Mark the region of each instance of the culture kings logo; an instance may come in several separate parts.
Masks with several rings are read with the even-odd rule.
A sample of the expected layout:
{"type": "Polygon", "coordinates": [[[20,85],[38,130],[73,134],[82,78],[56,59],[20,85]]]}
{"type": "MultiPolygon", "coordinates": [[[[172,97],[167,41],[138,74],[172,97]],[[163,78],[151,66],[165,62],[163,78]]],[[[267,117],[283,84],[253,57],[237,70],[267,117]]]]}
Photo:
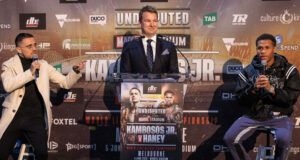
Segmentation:
{"type": "Polygon", "coordinates": [[[283,24],[290,24],[295,21],[295,22],[300,21],[300,15],[295,13],[290,13],[288,9],[284,10],[282,14],[273,16],[273,15],[268,14],[268,12],[265,16],[261,16],[260,19],[261,22],[281,22],[283,24]]]}
{"type": "Polygon", "coordinates": [[[68,18],[67,20],[67,16],[69,15],[65,14],[56,14],[56,17],[61,28],[64,26],[65,22],[67,23],[80,22],[80,19],[76,18],[75,20],[75,18],[71,19],[68,18]]]}

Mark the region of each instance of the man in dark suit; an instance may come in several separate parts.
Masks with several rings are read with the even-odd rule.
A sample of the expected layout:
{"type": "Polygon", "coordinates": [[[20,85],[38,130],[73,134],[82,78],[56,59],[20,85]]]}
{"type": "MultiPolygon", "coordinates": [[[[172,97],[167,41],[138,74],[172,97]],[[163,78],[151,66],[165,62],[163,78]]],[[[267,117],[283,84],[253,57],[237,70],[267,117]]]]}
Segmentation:
{"type": "Polygon", "coordinates": [[[124,44],[121,57],[120,71],[123,73],[158,73],[179,73],[178,68],[178,61],[176,49],[173,43],[165,40],[156,34],[158,27],[158,15],[157,10],[153,7],[149,6],[145,6],[140,10],[139,15],[139,23],[141,26],[142,32],[142,36],[124,44]]]}

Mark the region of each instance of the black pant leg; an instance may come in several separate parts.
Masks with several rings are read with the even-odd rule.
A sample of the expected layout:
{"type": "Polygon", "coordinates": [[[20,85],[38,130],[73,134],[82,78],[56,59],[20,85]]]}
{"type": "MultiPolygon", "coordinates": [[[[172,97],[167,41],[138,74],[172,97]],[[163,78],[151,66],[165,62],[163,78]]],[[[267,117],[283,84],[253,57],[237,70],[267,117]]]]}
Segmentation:
{"type": "Polygon", "coordinates": [[[0,140],[0,160],[7,160],[15,145],[17,140],[20,138],[21,132],[19,128],[19,119],[14,118],[14,119],[8,127],[4,133],[1,139],[0,140]]]}
{"type": "Polygon", "coordinates": [[[48,137],[47,132],[45,128],[45,123],[44,119],[40,118],[32,118],[26,122],[24,130],[24,135],[26,139],[34,148],[34,153],[36,157],[37,160],[47,160],[48,157],[47,142],[48,137]]]}

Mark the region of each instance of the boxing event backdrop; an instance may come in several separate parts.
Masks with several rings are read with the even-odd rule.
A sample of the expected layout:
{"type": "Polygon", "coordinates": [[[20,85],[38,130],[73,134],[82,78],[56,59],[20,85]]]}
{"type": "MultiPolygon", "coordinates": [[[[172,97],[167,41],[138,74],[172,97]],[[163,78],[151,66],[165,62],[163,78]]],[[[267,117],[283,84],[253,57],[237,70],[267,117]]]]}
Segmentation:
{"type": "MultiPolygon", "coordinates": [[[[40,59],[45,59],[62,73],[67,73],[78,60],[87,60],[83,76],[72,90],[60,90],[57,85],[52,85],[53,121],[52,134],[48,145],[49,159],[120,159],[120,153],[120,84],[109,81],[114,68],[114,63],[120,54],[123,44],[141,34],[138,23],[138,10],[147,4],[157,7],[159,14],[159,28],[158,33],[164,35],[166,39],[172,40],[187,58],[191,66],[192,82],[187,85],[183,107],[182,138],[182,159],[221,159],[230,158],[230,153],[222,141],[222,137],[233,121],[243,114],[244,109],[236,103],[233,91],[235,83],[236,74],[244,67],[249,64],[256,53],[255,46],[255,39],[262,33],[270,33],[276,36],[277,43],[276,52],[283,55],[299,69],[300,65],[299,42],[300,13],[299,9],[300,1],[293,0],[154,0],[108,0],[0,0],[0,64],[15,54],[14,39],[18,33],[23,32],[33,33],[38,43],[38,55],[40,59]]],[[[290,151],[289,159],[300,159],[300,141],[298,137],[300,130],[299,101],[294,107],[294,113],[291,118],[295,123],[295,128],[293,134],[293,145],[290,151]]],[[[250,154],[254,158],[260,145],[265,145],[265,134],[256,134],[245,143],[250,154]]],[[[179,53],[180,73],[186,73],[188,64],[179,53]]],[[[7,94],[2,89],[0,97],[2,101],[7,94]]]]}

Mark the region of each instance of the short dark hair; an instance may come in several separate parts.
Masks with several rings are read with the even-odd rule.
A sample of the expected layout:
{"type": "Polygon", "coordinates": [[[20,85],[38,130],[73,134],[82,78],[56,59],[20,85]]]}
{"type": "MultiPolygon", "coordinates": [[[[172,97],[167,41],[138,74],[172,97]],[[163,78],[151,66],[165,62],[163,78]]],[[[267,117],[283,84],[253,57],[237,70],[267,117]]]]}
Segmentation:
{"type": "Polygon", "coordinates": [[[166,94],[171,93],[169,94],[175,95],[175,93],[173,91],[169,90],[168,90],[164,92],[164,96],[166,96],[166,94]]]}
{"type": "Polygon", "coordinates": [[[142,22],[142,16],[144,12],[146,12],[155,13],[158,17],[158,13],[156,8],[152,6],[146,5],[148,6],[145,6],[140,10],[139,15],[139,22],[142,22]]]}
{"type": "Polygon", "coordinates": [[[30,38],[35,37],[31,34],[27,33],[21,33],[17,35],[15,39],[15,43],[16,47],[18,47],[20,42],[24,39],[26,38],[30,38]]]}
{"type": "Polygon", "coordinates": [[[133,90],[138,90],[138,91],[141,95],[141,92],[138,88],[134,87],[130,89],[129,93],[133,90]]]}
{"type": "Polygon", "coordinates": [[[274,36],[270,34],[266,33],[265,33],[261,35],[256,39],[256,47],[258,45],[258,41],[263,40],[271,40],[273,44],[273,46],[276,46],[276,40],[274,36]]]}

